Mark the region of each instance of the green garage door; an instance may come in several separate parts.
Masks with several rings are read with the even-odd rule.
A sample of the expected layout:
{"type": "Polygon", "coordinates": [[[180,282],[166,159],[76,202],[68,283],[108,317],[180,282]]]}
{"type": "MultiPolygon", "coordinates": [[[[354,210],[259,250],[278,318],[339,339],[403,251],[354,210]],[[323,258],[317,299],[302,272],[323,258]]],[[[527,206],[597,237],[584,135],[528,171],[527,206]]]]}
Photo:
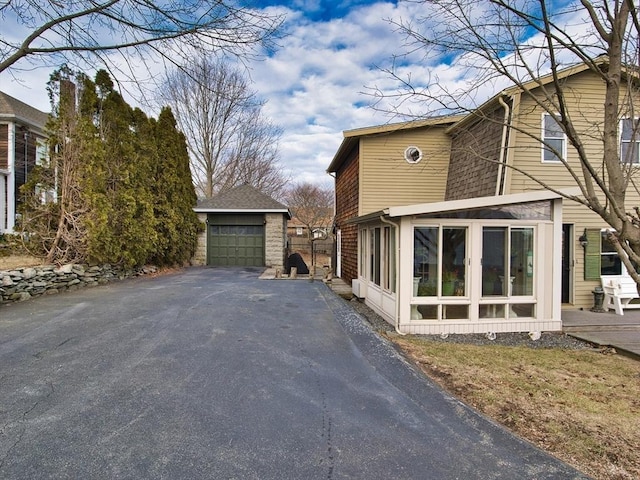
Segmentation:
{"type": "Polygon", "coordinates": [[[264,215],[220,215],[209,215],[208,222],[208,236],[207,243],[208,247],[207,264],[214,266],[264,266],[264,215]]]}

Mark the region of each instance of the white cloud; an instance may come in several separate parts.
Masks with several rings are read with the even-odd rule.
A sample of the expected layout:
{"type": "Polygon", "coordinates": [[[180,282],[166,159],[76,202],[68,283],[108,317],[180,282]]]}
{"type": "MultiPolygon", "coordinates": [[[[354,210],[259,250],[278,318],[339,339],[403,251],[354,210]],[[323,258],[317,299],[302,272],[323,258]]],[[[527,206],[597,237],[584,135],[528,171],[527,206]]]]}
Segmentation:
{"type": "MultiPolygon", "coordinates": [[[[369,86],[389,84],[377,67],[388,64],[390,58],[400,50],[399,40],[386,18],[410,14],[411,5],[396,6],[386,1],[364,6],[353,7],[345,17],[321,22],[313,22],[304,17],[301,12],[280,6],[268,8],[269,13],[287,13],[287,36],[280,41],[280,48],[269,57],[251,64],[251,78],[255,81],[254,88],[267,102],[264,113],[285,130],[280,145],[282,166],[295,177],[311,181],[325,181],[327,177],[325,170],[341,142],[343,130],[386,122],[388,118],[365,106],[374,100],[363,93],[369,86]]],[[[19,82],[6,72],[0,75],[1,90],[40,109],[49,111],[49,103],[45,88],[51,68],[42,68],[14,73],[19,82]]],[[[299,1],[299,6],[307,12],[318,10],[322,7],[317,1],[299,1]]]]}
{"type": "Polygon", "coordinates": [[[46,85],[48,81],[51,70],[44,68],[33,69],[35,70],[12,72],[3,72],[0,76],[0,90],[38,109],[46,112],[50,112],[50,105],[46,90],[46,85]]]}
{"type": "Polygon", "coordinates": [[[387,122],[388,118],[365,106],[374,100],[363,93],[367,88],[381,82],[384,75],[378,67],[388,63],[392,55],[399,50],[399,39],[386,19],[400,12],[392,3],[377,3],[372,5],[354,8],[346,17],[325,22],[308,22],[293,14],[287,22],[288,35],[282,42],[282,46],[272,56],[251,65],[256,90],[268,101],[264,113],[283,127],[285,133],[281,145],[281,161],[291,172],[306,179],[323,179],[325,171],[342,140],[342,130],[387,122]]]}

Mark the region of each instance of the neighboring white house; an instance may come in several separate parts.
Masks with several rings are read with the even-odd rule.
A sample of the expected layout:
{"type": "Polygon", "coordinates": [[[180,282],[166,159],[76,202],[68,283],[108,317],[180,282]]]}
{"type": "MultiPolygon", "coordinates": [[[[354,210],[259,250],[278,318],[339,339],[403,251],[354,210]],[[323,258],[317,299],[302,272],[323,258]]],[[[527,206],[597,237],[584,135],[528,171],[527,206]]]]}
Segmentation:
{"type": "Polygon", "coordinates": [[[13,233],[15,226],[18,207],[21,201],[20,188],[28,179],[30,173],[39,160],[47,155],[44,145],[45,136],[44,131],[48,114],[32,107],[0,91],[0,233],[13,233]]]}

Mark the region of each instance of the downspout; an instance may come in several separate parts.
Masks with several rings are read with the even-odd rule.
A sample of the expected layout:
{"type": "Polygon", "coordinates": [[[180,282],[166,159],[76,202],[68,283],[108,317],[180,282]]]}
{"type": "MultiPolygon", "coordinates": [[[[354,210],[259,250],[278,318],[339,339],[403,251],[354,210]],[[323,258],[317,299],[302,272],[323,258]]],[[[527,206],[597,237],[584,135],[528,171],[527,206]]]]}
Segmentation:
{"type": "Polygon", "coordinates": [[[503,194],[503,184],[504,166],[506,153],[508,130],[508,125],[510,114],[510,109],[507,103],[503,99],[501,95],[498,99],[500,104],[505,110],[503,127],[500,150],[499,158],[498,173],[495,194],[497,196],[503,194]]]}
{"type": "Polygon", "coordinates": [[[388,224],[395,227],[395,235],[396,251],[396,264],[395,287],[396,296],[395,309],[395,323],[394,327],[397,334],[404,336],[406,333],[400,331],[399,328],[400,295],[399,284],[401,276],[400,273],[400,240],[399,236],[400,230],[400,225],[385,218],[381,215],[379,220],[383,223],[388,224]]]}
{"type": "Polygon", "coordinates": [[[337,247],[337,233],[338,227],[336,222],[337,214],[337,191],[335,181],[336,183],[336,174],[331,172],[327,172],[329,176],[334,179],[334,187],[333,218],[332,225],[333,243],[331,259],[331,263],[333,272],[332,274],[337,277],[338,274],[337,269],[338,260],[337,255],[338,250],[337,247]]]}

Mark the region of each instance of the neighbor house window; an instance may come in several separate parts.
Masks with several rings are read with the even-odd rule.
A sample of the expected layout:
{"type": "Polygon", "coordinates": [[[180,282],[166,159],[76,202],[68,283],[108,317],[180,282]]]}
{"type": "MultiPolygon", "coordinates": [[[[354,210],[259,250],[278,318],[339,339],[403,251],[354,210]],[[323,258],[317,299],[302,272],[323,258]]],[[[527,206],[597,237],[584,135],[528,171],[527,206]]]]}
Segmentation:
{"type": "Polygon", "coordinates": [[[296,235],[298,236],[302,236],[303,234],[303,227],[296,227],[296,235]]]}
{"type": "Polygon", "coordinates": [[[321,239],[325,237],[326,235],[326,230],[323,228],[319,228],[314,230],[313,231],[313,238],[316,239],[321,239]]]}
{"type": "Polygon", "coordinates": [[[543,141],[542,160],[544,162],[561,162],[562,159],[566,159],[566,137],[561,127],[554,116],[550,114],[543,114],[543,128],[542,137],[543,141]]]}
{"type": "Polygon", "coordinates": [[[640,119],[625,118],[621,120],[620,161],[624,163],[636,165],[640,164],[640,150],[639,146],[640,138],[639,125],[640,119]]]}
{"type": "Polygon", "coordinates": [[[46,144],[41,140],[37,140],[36,147],[36,164],[40,166],[44,165],[46,166],[48,162],[48,149],[46,144]]]}

